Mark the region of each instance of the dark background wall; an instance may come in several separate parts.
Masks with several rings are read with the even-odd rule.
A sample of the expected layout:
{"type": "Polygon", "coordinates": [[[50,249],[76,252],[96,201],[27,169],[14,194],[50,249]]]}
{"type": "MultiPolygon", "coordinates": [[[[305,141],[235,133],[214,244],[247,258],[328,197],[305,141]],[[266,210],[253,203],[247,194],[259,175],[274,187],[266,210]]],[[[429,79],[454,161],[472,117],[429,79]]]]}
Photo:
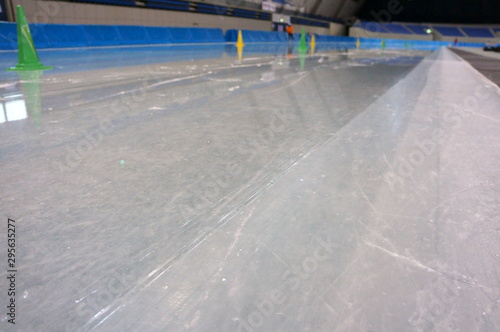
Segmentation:
{"type": "Polygon", "coordinates": [[[7,21],[7,9],[5,5],[5,1],[4,0],[0,0],[0,21],[7,21]]]}
{"type": "Polygon", "coordinates": [[[389,9],[389,2],[393,2],[398,1],[402,9],[400,14],[391,14],[391,21],[412,22],[449,23],[487,23],[489,24],[500,23],[500,0],[367,0],[360,11],[359,16],[362,20],[375,21],[377,20],[372,13],[372,11],[378,12],[389,9]]]}

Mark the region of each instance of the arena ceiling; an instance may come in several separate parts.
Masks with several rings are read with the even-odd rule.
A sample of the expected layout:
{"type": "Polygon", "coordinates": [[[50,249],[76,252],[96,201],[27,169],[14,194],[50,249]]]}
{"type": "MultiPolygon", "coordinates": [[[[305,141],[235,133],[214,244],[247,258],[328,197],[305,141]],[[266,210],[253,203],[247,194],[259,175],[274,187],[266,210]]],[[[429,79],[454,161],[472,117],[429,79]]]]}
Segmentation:
{"type": "MultiPolygon", "coordinates": [[[[379,16],[385,17],[392,5],[393,9],[397,3],[397,9],[390,13],[390,20],[398,22],[418,22],[441,23],[468,23],[500,24],[500,0],[366,0],[358,13],[359,18],[368,21],[376,21],[379,16]]],[[[324,2],[332,2],[330,1],[324,0],[324,2]]]]}

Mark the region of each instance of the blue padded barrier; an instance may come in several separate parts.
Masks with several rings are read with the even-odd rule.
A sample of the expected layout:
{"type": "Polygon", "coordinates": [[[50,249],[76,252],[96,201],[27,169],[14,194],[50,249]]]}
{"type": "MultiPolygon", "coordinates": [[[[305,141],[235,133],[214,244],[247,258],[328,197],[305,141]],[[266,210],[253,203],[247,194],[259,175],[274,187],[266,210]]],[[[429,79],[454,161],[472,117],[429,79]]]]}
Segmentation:
{"type": "Polygon", "coordinates": [[[222,29],[218,29],[212,28],[214,29],[207,29],[211,38],[211,42],[223,42],[224,44],[225,40],[224,35],[222,29]]]}
{"type": "Polygon", "coordinates": [[[265,31],[265,32],[261,34],[262,40],[264,42],[276,42],[287,41],[288,39],[288,35],[284,32],[265,31]]]}
{"type": "Polygon", "coordinates": [[[363,49],[380,49],[381,47],[382,39],[376,38],[360,38],[360,48],[363,49]]]}
{"type": "Polygon", "coordinates": [[[252,37],[254,42],[278,42],[279,40],[278,36],[269,31],[252,31],[251,33],[253,37],[252,37]]]}
{"type": "MultiPolygon", "coordinates": [[[[242,30],[245,45],[245,51],[250,50],[256,53],[262,52],[262,50],[269,47],[269,43],[276,43],[277,47],[285,47],[289,46],[287,33],[283,33],[264,31],[258,31],[242,30]],[[266,39],[263,43],[261,35],[266,39]]],[[[448,47],[453,46],[453,42],[428,41],[385,39],[385,45],[386,49],[401,49],[426,50],[431,51],[443,47],[448,47]]],[[[357,38],[353,37],[340,36],[320,35],[315,34],[318,49],[332,50],[335,49],[341,50],[346,49],[356,49],[357,38]]],[[[379,38],[360,38],[360,49],[381,49],[383,39],[379,38]]],[[[228,30],[226,34],[226,41],[231,42],[236,42],[238,30],[228,30]]],[[[458,43],[457,46],[472,47],[483,47],[485,43],[458,43]]],[[[297,34],[294,42],[297,43],[299,39],[297,34]]]]}
{"type": "Polygon", "coordinates": [[[233,30],[227,30],[225,36],[226,43],[227,42],[236,42],[237,40],[238,34],[238,30],[237,30],[231,29],[233,30]]]}
{"type": "Polygon", "coordinates": [[[270,37],[269,36],[268,31],[253,31],[251,32],[247,32],[247,35],[250,34],[253,41],[254,42],[264,42],[268,41],[270,37]]]}
{"type": "Polygon", "coordinates": [[[267,31],[258,31],[255,33],[255,37],[254,37],[256,41],[265,42],[267,39],[267,31]]]}
{"type": "MultiPolygon", "coordinates": [[[[279,42],[288,41],[288,36],[286,32],[265,31],[242,30],[242,36],[245,43],[250,42],[248,43],[257,42],[279,42]]],[[[237,42],[238,30],[229,30],[226,32],[226,36],[225,40],[228,42],[237,42]]]]}
{"type": "Polygon", "coordinates": [[[257,42],[262,41],[258,32],[243,30],[242,33],[243,40],[246,42],[257,42]]]}
{"type": "Polygon", "coordinates": [[[456,46],[461,47],[467,47],[482,48],[486,46],[486,43],[482,43],[466,42],[458,42],[456,46]]]}
{"type": "Polygon", "coordinates": [[[253,42],[266,42],[267,38],[266,36],[267,32],[267,31],[263,33],[260,31],[250,31],[252,32],[247,32],[242,35],[244,36],[246,35],[250,37],[253,42]]]}
{"type": "Polygon", "coordinates": [[[17,49],[17,28],[15,23],[0,22],[0,49],[3,50],[13,50],[17,49]]]}
{"type": "Polygon", "coordinates": [[[255,41],[256,41],[265,42],[263,43],[270,42],[279,42],[281,41],[280,37],[280,33],[279,33],[272,31],[261,31],[260,33],[258,32],[254,32],[255,36],[256,34],[255,41]],[[260,37],[260,41],[259,39],[260,37]]]}
{"type": "Polygon", "coordinates": [[[41,24],[30,24],[30,29],[33,39],[36,48],[48,48],[48,42],[44,33],[43,25],[41,24]]]}
{"type": "Polygon", "coordinates": [[[89,45],[83,25],[48,24],[31,24],[30,28],[36,46],[40,48],[57,48],[80,47],[85,47],[89,45]]]}
{"type": "Polygon", "coordinates": [[[123,39],[119,31],[117,26],[109,25],[84,25],[84,29],[87,37],[89,41],[89,46],[111,46],[122,45],[123,39]]]}
{"type": "Polygon", "coordinates": [[[122,38],[116,26],[96,25],[83,25],[86,37],[90,46],[113,46],[122,45],[122,38]]]}
{"type": "MultiPolygon", "coordinates": [[[[404,49],[405,47],[405,41],[403,40],[398,40],[386,39],[385,42],[386,48],[389,49],[404,49]]],[[[406,43],[406,47],[408,47],[408,43],[406,43]]]]}
{"type": "Polygon", "coordinates": [[[167,29],[169,29],[172,37],[172,42],[175,43],[188,43],[192,42],[192,37],[191,33],[190,28],[171,27],[167,29]]]}
{"type": "MultiPolygon", "coordinates": [[[[221,29],[209,28],[152,27],[132,26],[84,25],[42,24],[31,24],[30,26],[35,44],[40,49],[49,48],[84,47],[130,45],[200,43],[207,44],[211,43],[236,42],[239,30],[228,30],[224,39],[221,29]]],[[[288,36],[287,32],[264,31],[242,30],[245,44],[268,43],[284,44],[288,43],[288,36]]],[[[445,42],[399,40],[386,39],[386,48],[402,49],[409,48],[427,50],[432,50],[442,46],[453,46],[453,43],[445,42]]],[[[0,23],[0,50],[17,50],[16,24],[12,23],[0,23]]],[[[316,42],[332,45],[330,47],[342,49],[347,48],[355,48],[357,38],[340,36],[316,35],[316,42]]],[[[381,48],[382,39],[376,39],[360,38],[362,48],[381,48]]],[[[483,47],[485,43],[458,43],[458,46],[471,47],[483,47]]],[[[301,34],[295,34],[295,43],[299,42],[301,34]]]]}
{"type": "Polygon", "coordinates": [[[277,37],[278,41],[288,41],[288,34],[285,32],[274,32],[275,36],[277,37]]]}
{"type": "Polygon", "coordinates": [[[243,30],[242,32],[243,40],[246,42],[261,42],[264,41],[260,39],[260,35],[259,32],[243,30]]]}
{"type": "Polygon", "coordinates": [[[253,31],[252,34],[253,39],[255,42],[259,42],[263,43],[267,42],[272,41],[273,37],[273,36],[269,34],[269,31],[253,31]]]}
{"type": "Polygon", "coordinates": [[[150,44],[151,42],[148,35],[145,27],[139,26],[130,26],[120,25],[115,27],[116,28],[121,39],[120,41],[121,45],[139,45],[150,44]]]}
{"type": "Polygon", "coordinates": [[[212,29],[208,28],[186,28],[190,33],[191,37],[189,42],[194,43],[221,43],[225,42],[225,40],[221,29],[213,28],[212,29]]]}
{"type": "Polygon", "coordinates": [[[268,32],[268,37],[266,37],[273,40],[271,41],[277,42],[281,42],[288,41],[288,34],[285,32],[279,32],[272,31],[268,32]]]}
{"type": "Polygon", "coordinates": [[[352,37],[339,36],[321,35],[316,35],[316,42],[330,42],[328,43],[343,42],[354,43],[356,42],[356,38],[352,37]]]}
{"type": "Polygon", "coordinates": [[[288,35],[286,32],[282,32],[268,31],[267,34],[266,38],[267,40],[271,40],[273,42],[279,42],[288,41],[288,35]]]}
{"type": "Polygon", "coordinates": [[[148,39],[151,44],[165,44],[172,43],[173,39],[169,29],[164,27],[145,27],[146,32],[148,36],[148,39]]]}
{"type": "Polygon", "coordinates": [[[427,50],[434,50],[443,47],[452,46],[453,42],[431,41],[422,41],[400,40],[392,40],[386,39],[386,48],[391,49],[402,49],[427,50]]]}

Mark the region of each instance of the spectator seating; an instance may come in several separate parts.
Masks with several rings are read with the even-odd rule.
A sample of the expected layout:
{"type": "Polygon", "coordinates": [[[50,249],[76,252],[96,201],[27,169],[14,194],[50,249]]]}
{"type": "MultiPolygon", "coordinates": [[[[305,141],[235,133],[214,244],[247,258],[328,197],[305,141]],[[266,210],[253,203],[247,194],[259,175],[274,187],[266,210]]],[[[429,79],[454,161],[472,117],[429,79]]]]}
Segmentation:
{"type": "Polygon", "coordinates": [[[425,35],[427,34],[426,30],[430,29],[430,27],[426,25],[410,24],[406,24],[406,27],[410,30],[415,34],[420,35],[425,35]]]}
{"type": "Polygon", "coordinates": [[[465,37],[463,33],[458,29],[460,28],[449,26],[434,26],[434,29],[440,33],[442,35],[446,37],[465,37]]]}
{"type": "Polygon", "coordinates": [[[477,28],[467,27],[463,27],[462,30],[470,37],[489,38],[493,38],[495,37],[489,29],[485,28],[477,28]]]}
{"type": "Polygon", "coordinates": [[[413,32],[401,24],[393,23],[388,23],[386,24],[382,24],[387,30],[393,33],[400,34],[413,34],[413,32]]]}

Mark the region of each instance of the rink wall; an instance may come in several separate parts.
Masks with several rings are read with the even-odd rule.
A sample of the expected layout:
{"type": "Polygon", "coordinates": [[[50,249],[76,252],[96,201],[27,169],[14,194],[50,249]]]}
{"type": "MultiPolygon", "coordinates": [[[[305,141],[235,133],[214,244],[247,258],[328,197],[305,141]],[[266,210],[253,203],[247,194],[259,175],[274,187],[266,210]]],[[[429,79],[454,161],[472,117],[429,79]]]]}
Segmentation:
{"type": "MultiPolygon", "coordinates": [[[[129,26],[119,25],[76,25],[54,24],[29,24],[36,47],[41,49],[52,48],[88,47],[109,46],[134,45],[165,44],[202,43],[224,43],[225,39],[222,30],[217,28],[200,28],[166,27],[129,26]]],[[[5,50],[13,50],[17,49],[17,36],[15,23],[0,23],[0,49],[5,50]]]]}
{"type": "MultiPolygon", "coordinates": [[[[407,40],[372,38],[359,38],[359,45],[361,49],[383,48],[390,49],[416,49],[427,50],[442,47],[454,46],[453,42],[437,41],[407,40]]],[[[245,43],[288,42],[288,37],[287,33],[283,32],[255,31],[247,30],[242,30],[242,35],[245,43]]],[[[357,48],[357,44],[358,38],[343,36],[321,35],[316,35],[316,43],[323,43],[337,44],[343,48],[352,49],[357,48]]],[[[225,37],[227,42],[236,42],[237,38],[238,30],[228,30],[225,37]]],[[[462,47],[484,47],[485,43],[459,43],[455,46],[462,47]]],[[[294,39],[297,43],[300,38],[300,34],[295,34],[294,39]]],[[[311,37],[309,34],[306,39],[309,43],[311,37]]]]}
{"type": "MultiPolygon", "coordinates": [[[[225,36],[220,28],[163,27],[134,26],[116,25],[76,25],[54,24],[29,24],[36,47],[40,49],[93,47],[112,46],[147,45],[172,44],[201,44],[234,43],[237,39],[238,30],[228,30],[225,36]]],[[[366,38],[359,38],[359,49],[371,48],[404,49],[434,49],[444,46],[453,46],[452,42],[366,38]]],[[[243,39],[245,43],[288,43],[288,36],[285,32],[265,31],[242,30],[243,39]]],[[[0,50],[17,50],[17,43],[16,23],[0,23],[0,50]]],[[[336,44],[340,47],[347,49],[357,48],[358,38],[341,36],[316,35],[316,43],[323,43],[336,44]]],[[[460,43],[455,46],[468,47],[483,47],[484,43],[460,43]]],[[[297,44],[301,36],[295,33],[294,40],[297,44]]],[[[306,39],[310,40],[310,34],[306,39]]]]}
{"type": "MultiPolygon", "coordinates": [[[[286,32],[268,31],[260,31],[246,30],[242,30],[242,36],[245,43],[252,42],[288,42],[288,35],[286,32]]],[[[232,29],[234,30],[227,30],[226,33],[225,38],[227,42],[237,42],[238,30],[232,29]]]]}

